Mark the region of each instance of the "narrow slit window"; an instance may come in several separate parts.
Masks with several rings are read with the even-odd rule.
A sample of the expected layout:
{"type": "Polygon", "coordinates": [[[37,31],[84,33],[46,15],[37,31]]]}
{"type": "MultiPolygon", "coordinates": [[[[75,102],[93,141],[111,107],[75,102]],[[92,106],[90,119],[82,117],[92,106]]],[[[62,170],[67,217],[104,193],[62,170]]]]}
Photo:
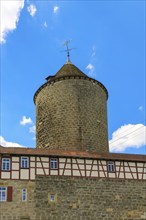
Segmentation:
{"type": "Polygon", "coordinates": [[[28,189],[24,188],[22,190],[22,201],[27,201],[27,190],[28,189]]]}
{"type": "Polygon", "coordinates": [[[58,159],[56,158],[51,158],[50,161],[50,169],[58,169],[58,159]]]}
{"type": "Polygon", "coordinates": [[[115,172],[115,165],[113,161],[108,161],[107,168],[108,168],[108,172],[115,172]]]}

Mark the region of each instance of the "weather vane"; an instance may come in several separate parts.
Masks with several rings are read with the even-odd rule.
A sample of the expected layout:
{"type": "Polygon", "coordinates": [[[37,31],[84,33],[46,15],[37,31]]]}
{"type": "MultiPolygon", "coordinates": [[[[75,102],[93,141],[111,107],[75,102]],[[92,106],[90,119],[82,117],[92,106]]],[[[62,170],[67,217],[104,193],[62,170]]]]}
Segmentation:
{"type": "Polygon", "coordinates": [[[70,40],[66,40],[63,45],[66,47],[66,51],[65,49],[64,52],[67,52],[67,62],[71,62],[70,59],[70,51],[76,48],[69,48],[69,46],[68,46],[71,41],[70,40]]]}

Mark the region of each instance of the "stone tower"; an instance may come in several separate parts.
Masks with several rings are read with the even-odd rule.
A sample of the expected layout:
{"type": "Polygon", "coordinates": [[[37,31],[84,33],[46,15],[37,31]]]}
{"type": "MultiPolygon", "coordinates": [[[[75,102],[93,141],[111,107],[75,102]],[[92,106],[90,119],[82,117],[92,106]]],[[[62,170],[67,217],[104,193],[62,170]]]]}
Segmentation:
{"type": "Polygon", "coordinates": [[[90,78],[69,61],[53,76],[46,77],[47,82],[40,87],[37,91],[34,96],[34,101],[36,105],[36,132],[37,148],[43,148],[65,150],[77,151],[100,152],[108,152],[108,140],[107,117],[107,103],[108,93],[105,87],[101,83],[94,79],[90,78]]]}

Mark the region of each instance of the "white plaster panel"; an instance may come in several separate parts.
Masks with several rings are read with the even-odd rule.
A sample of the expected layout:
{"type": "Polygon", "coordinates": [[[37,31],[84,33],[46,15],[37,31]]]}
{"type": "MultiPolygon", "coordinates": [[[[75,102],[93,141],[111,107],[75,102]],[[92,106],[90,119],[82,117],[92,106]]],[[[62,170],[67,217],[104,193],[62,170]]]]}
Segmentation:
{"type": "Polygon", "coordinates": [[[143,163],[137,163],[137,167],[143,167],[143,163]]]}
{"type": "Polygon", "coordinates": [[[86,171],[86,176],[90,176],[90,171],[86,171]]]}
{"type": "Polygon", "coordinates": [[[92,160],[86,160],[86,164],[92,164],[92,160]]]}
{"type": "Polygon", "coordinates": [[[65,168],[67,168],[71,169],[71,164],[66,164],[65,168]]]}
{"type": "Polygon", "coordinates": [[[143,168],[141,167],[142,168],[138,167],[138,172],[143,172],[143,168]]]}
{"type": "Polygon", "coordinates": [[[19,163],[16,163],[12,162],[12,170],[15,169],[15,170],[19,170],[19,163]]]}
{"type": "Polygon", "coordinates": [[[119,178],[123,178],[122,179],[124,178],[124,173],[120,173],[119,178]]]}
{"type": "Polygon", "coordinates": [[[36,169],[32,168],[30,170],[30,177],[31,179],[35,179],[35,170],[36,169]]]}
{"type": "Polygon", "coordinates": [[[38,157],[36,158],[38,162],[40,161],[40,157],[38,157]]]}
{"type": "Polygon", "coordinates": [[[85,166],[80,164],[79,165],[80,170],[81,169],[85,169],[85,166]]]}
{"type": "Polygon", "coordinates": [[[99,170],[103,170],[103,167],[99,165],[99,170]]]}
{"type": "Polygon", "coordinates": [[[62,175],[63,173],[63,169],[59,169],[59,174],[62,175]]]}
{"type": "Polygon", "coordinates": [[[85,170],[81,170],[82,177],[83,176],[85,176],[85,170]]]}
{"type": "Polygon", "coordinates": [[[98,169],[97,165],[93,165],[92,170],[98,170],[98,169]]]}
{"type": "Polygon", "coordinates": [[[58,175],[58,170],[50,170],[50,175],[58,175]]]}
{"type": "Polygon", "coordinates": [[[65,170],[64,175],[66,175],[70,176],[71,174],[71,170],[65,170]]]}
{"type": "Polygon", "coordinates": [[[130,172],[130,171],[129,167],[125,167],[125,172],[130,172]]]}
{"type": "Polygon", "coordinates": [[[30,166],[33,167],[35,167],[35,162],[30,162],[30,166]]]}
{"type": "Polygon", "coordinates": [[[44,162],[49,162],[49,157],[41,157],[41,161],[44,162]]]}
{"type": "Polygon", "coordinates": [[[115,173],[109,173],[109,177],[111,178],[115,178],[115,173]]]}
{"type": "Polygon", "coordinates": [[[1,174],[1,178],[6,179],[10,179],[10,172],[2,172],[1,174]]]}
{"type": "Polygon", "coordinates": [[[67,158],[67,163],[71,163],[71,159],[69,158],[67,158]]]}
{"type": "Polygon", "coordinates": [[[76,163],[76,159],[72,159],[72,163],[76,163]]]}
{"type": "Polygon", "coordinates": [[[133,174],[134,179],[137,179],[137,175],[138,174],[134,173],[133,174]]]}
{"type": "Polygon", "coordinates": [[[97,160],[94,160],[93,164],[97,166],[97,160]]]}
{"type": "Polygon", "coordinates": [[[120,166],[121,164],[121,162],[120,161],[116,161],[115,164],[116,166],[120,166]]]}
{"type": "Polygon", "coordinates": [[[43,165],[44,168],[49,168],[49,163],[44,162],[43,165]]]}
{"type": "Polygon", "coordinates": [[[134,172],[136,172],[136,168],[135,167],[131,167],[131,171],[134,172]]]}
{"type": "Polygon", "coordinates": [[[129,166],[135,166],[135,163],[133,162],[129,162],[129,166]]]}
{"type": "Polygon", "coordinates": [[[81,176],[79,171],[77,170],[73,170],[73,176],[81,176]]]}
{"type": "Polygon", "coordinates": [[[131,174],[132,173],[125,173],[125,177],[128,178],[133,179],[133,178],[131,174]]]}
{"type": "Polygon", "coordinates": [[[124,162],[124,166],[128,166],[128,163],[126,162],[124,162]]]}
{"type": "Polygon", "coordinates": [[[41,162],[37,162],[37,166],[36,164],[37,167],[42,167],[42,166],[41,162]]]}
{"type": "Polygon", "coordinates": [[[116,171],[120,171],[120,172],[124,170],[123,167],[116,166],[116,171]]]}
{"type": "Polygon", "coordinates": [[[20,172],[20,178],[23,179],[28,179],[29,177],[29,170],[27,169],[21,169],[20,172]]]}
{"type": "Polygon", "coordinates": [[[86,170],[91,170],[91,165],[86,165],[86,170]]]}
{"type": "Polygon", "coordinates": [[[37,175],[45,175],[44,172],[44,170],[42,169],[37,169],[36,172],[37,175]]]}
{"type": "Polygon", "coordinates": [[[143,174],[143,179],[146,180],[146,173],[143,174]]]}
{"type": "Polygon", "coordinates": [[[77,159],[77,163],[84,164],[84,160],[82,159],[77,159]]]}
{"type": "Polygon", "coordinates": [[[59,163],[59,167],[62,168],[64,168],[65,164],[63,163],[59,163]]]}
{"type": "Polygon", "coordinates": [[[48,175],[49,175],[49,170],[47,169],[45,169],[45,174],[48,175]]]}
{"type": "Polygon", "coordinates": [[[98,172],[96,171],[92,171],[91,174],[92,177],[98,177],[98,172]]]}
{"type": "Polygon", "coordinates": [[[104,172],[100,171],[99,176],[101,177],[105,177],[105,176],[104,172]]]}
{"type": "Polygon", "coordinates": [[[15,162],[19,162],[19,157],[12,157],[12,161],[14,162],[15,160],[15,162]]]}
{"type": "Polygon", "coordinates": [[[12,171],[12,179],[19,179],[19,172],[17,171],[12,171]]]}
{"type": "Polygon", "coordinates": [[[30,161],[35,161],[35,157],[30,157],[30,161]]]}
{"type": "Polygon", "coordinates": [[[73,169],[78,169],[78,168],[77,164],[74,164],[72,165],[73,169]]]}
{"type": "Polygon", "coordinates": [[[102,159],[101,163],[102,165],[106,165],[106,161],[103,161],[102,159]]]}
{"type": "Polygon", "coordinates": [[[67,158],[59,158],[59,162],[61,162],[65,163],[66,159],[67,158]]]}

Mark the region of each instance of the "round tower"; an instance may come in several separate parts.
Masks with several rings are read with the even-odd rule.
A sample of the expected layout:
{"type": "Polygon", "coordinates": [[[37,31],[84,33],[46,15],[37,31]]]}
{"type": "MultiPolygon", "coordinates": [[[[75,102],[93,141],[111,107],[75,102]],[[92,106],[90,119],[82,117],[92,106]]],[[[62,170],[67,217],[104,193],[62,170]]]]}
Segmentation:
{"type": "Polygon", "coordinates": [[[107,101],[108,93],[105,87],[101,83],[94,79],[90,78],[86,75],[74,65],[70,62],[67,62],[54,76],[50,76],[46,78],[47,82],[38,89],[34,96],[34,101],[36,105],[36,134],[37,148],[43,148],[63,150],[78,151],[101,152],[108,152],[108,140],[107,117],[107,101]]]}

